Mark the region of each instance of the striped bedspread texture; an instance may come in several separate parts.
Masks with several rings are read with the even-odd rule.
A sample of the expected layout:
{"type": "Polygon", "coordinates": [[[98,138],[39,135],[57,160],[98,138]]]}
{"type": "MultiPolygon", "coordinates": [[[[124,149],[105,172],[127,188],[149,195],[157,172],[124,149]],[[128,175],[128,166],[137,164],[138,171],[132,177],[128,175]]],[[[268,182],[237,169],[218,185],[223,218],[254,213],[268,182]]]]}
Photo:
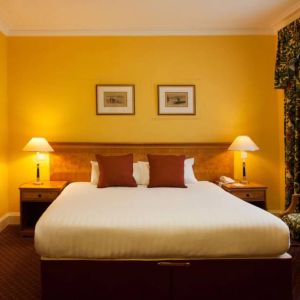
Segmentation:
{"type": "Polygon", "coordinates": [[[284,254],[289,248],[289,229],[280,219],[265,211],[241,200],[223,190],[215,184],[205,181],[200,181],[185,188],[148,188],[142,185],[136,188],[116,187],[100,189],[88,182],[78,182],[69,184],[45,212],[37,223],[35,231],[35,246],[37,251],[43,258],[58,259],[134,259],[138,260],[165,259],[187,259],[245,257],[275,257],[284,254]]]}

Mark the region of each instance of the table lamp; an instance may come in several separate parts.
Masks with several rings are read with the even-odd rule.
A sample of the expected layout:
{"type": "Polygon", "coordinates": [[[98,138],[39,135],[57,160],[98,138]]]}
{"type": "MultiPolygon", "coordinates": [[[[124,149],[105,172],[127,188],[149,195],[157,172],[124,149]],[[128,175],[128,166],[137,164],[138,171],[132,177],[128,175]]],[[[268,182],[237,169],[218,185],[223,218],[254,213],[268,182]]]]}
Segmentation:
{"type": "Polygon", "coordinates": [[[33,183],[39,185],[43,183],[40,180],[40,171],[39,166],[41,158],[40,153],[43,152],[51,152],[55,151],[53,149],[45,138],[41,137],[34,137],[30,139],[30,140],[25,146],[23,149],[23,151],[34,152],[36,152],[36,168],[37,166],[36,175],[36,182],[33,183]]]}
{"type": "Polygon", "coordinates": [[[253,142],[249,136],[242,135],[235,138],[235,139],[232,143],[228,149],[228,150],[237,151],[241,151],[242,164],[243,168],[243,180],[240,182],[243,183],[248,183],[246,173],[246,167],[247,151],[255,151],[259,150],[259,147],[253,142]]]}

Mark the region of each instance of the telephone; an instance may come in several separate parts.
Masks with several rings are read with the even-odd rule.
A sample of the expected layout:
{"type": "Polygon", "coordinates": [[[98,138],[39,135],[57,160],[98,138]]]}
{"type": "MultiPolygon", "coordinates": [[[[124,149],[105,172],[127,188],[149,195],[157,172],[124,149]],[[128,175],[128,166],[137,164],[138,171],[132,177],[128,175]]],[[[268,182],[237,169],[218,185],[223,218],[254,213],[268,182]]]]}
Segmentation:
{"type": "Polygon", "coordinates": [[[228,184],[235,183],[235,180],[229,177],[223,176],[220,177],[220,182],[224,184],[228,184]]]}

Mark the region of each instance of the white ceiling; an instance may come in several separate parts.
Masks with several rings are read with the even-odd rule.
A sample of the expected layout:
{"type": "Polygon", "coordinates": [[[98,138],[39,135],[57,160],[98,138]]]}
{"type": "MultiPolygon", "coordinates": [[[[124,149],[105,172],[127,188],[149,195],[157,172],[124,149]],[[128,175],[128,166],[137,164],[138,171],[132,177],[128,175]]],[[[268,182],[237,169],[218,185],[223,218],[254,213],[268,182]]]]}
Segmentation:
{"type": "Polygon", "coordinates": [[[273,34],[283,24],[293,18],[300,16],[300,0],[294,0],[0,0],[0,30],[9,35],[157,35],[170,35],[241,34],[273,34]]]}

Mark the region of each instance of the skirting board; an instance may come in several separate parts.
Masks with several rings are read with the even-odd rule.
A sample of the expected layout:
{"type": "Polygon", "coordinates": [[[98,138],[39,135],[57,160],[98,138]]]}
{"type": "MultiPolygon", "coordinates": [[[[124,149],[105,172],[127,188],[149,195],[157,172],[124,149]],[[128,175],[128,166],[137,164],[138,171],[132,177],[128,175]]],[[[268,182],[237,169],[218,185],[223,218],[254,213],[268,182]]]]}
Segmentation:
{"type": "Polygon", "coordinates": [[[9,225],[16,225],[20,224],[20,213],[18,212],[9,212],[11,213],[7,213],[1,217],[0,218],[0,232],[4,229],[9,225]]]}

